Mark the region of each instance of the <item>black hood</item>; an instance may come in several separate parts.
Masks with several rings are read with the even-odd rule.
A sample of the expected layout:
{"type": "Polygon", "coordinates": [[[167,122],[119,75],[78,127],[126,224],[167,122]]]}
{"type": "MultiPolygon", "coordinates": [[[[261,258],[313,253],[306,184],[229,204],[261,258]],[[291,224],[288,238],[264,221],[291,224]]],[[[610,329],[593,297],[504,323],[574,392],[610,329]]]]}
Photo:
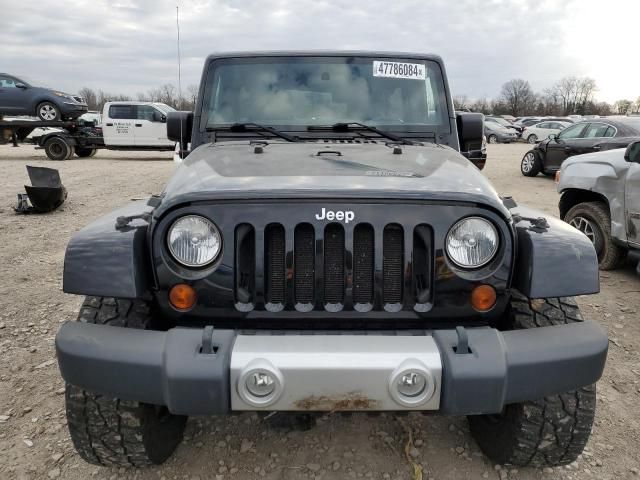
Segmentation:
{"type": "Polygon", "coordinates": [[[379,199],[406,199],[440,201],[463,201],[487,205],[509,216],[494,188],[478,169],[459,153],[449,147],[434,144],[389,146],[383,142],[351,143],[302,142],[296,143],[273,142],[263,146],[244,141],[204,144],[193,151],[175,173],[166,187],[163,200],[157,211],[158,215],[170,208],[187,202],[220,199],[336,198],[379,199]]]}

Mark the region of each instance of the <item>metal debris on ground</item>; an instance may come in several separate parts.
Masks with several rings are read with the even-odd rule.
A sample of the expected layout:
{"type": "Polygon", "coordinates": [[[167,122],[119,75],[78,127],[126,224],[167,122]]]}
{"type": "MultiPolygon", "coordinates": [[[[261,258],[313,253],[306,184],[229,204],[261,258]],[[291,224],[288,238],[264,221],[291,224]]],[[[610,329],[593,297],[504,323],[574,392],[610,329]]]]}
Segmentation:
{"type": "Polygon", "coordinates": [[[55,169],[43,167],[38,167],[27,165],[27,170],[32,186],[25,185],[26,194],[19,193],[17,206],[14,209],[16,213],[46,213],[54,210],[64,203],[67,197],[67,191],[61,181],[59,171],[55,169]]]}

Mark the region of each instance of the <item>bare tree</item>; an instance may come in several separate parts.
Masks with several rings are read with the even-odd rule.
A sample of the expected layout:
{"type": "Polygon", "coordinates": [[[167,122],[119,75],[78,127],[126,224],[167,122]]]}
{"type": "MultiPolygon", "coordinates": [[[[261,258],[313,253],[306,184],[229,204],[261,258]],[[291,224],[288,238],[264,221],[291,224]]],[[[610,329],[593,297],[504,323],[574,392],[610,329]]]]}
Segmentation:
{"type": "Polygon", "coordinates": [[[467,111],[469,108],[469,101],[467,95],[457,95],[453,97],[453,101],[455,110],[463,111],[467,111]]]}
{"type": "Polygon", "coordinates": [[[95,91],[88,87],[84,87],[79,90],[78,94],[84,99],[88,106],[88,110],[97,110],[98,108],[97,95],[95,91]]]}
{"type": "Polygon", "coordinates": [[[493,113],[492,112],[490,103],[486,97],[481,98],[472,103],[470,107],[473,112],[477,112],[485,114],[493,113]]]}
{"type": "Polygon", "coordinates": [[[506,108],[508,113],[514,116],[521,116],[532,109],[535,105],[535,95],[528,81],[521,79],[513,79],[503,84],[501,91],[500,99],[506,108]]]}
{"type": "Polygon", "coordinates": [[[622,99],[617,101],[614,103],[614,108],[617,112],[618,114],[623,115],[630,113],[633,105],[633,101],[626,99],[622,99]]]}

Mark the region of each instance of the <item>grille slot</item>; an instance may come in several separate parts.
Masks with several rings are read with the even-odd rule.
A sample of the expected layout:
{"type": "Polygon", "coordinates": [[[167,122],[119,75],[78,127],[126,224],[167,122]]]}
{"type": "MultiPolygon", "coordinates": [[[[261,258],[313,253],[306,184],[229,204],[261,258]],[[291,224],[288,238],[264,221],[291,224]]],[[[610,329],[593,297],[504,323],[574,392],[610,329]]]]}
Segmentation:
{"type": "Polygon", "coordinates": [[[285,304],[285,231],[283,226],[278,224],[272,224],[265,227],[265,298],[267,303],[276,304],[285,304]]]}
{"type": "Polygon", "coordinates": [[[374,234],[373,227],[368,224],[358,224],[354,230],[353,261],[353,303],[368,304],[373,303],[374,269],[374,234]]]}
{"type": "Polygon", "coordinates": [[[241,224],[236,228],[235,237],[235,289],[236,301],[240,303],[249,303],[253,301],[255,293],[255,232],[253,227],[248,224],[241,224]]]}
{"type": "Polygon", "coordinates": [[[301,224],[296,227],[294,235],[294,293],[296,303],[309,304],[313,303],[314,299],[314,274],[315,258],[314,240],[315,233],[311,224],[301,224]]]}
{"type": "Polygon", "coordinates": [[[325,228],[324,247],[324,297],[325,303],[342,303],[344,296],[344,262],[345,246],[344,231],[341,225],[335,224],[330,224],[325,228]]]}
{"type": "Polygon", "coordinates": [[[413,242],[413,274],[415,290],[415,302],[421,304],[430,302],[431,298],[431,273],[432,269],[431,264],[430,248],[431,242],[431,231],[429,227],[425,225],[419,225],[414,229],[413,242]]]}
{"type": "Polygon", "coordinates": [[[401,303],[402,299],[403,271],[403,249],[403,233],[402,228],[398,225],[389,225],[385,227],[383,234],[383,302],[386,304],[396,304],[401,303]]]}

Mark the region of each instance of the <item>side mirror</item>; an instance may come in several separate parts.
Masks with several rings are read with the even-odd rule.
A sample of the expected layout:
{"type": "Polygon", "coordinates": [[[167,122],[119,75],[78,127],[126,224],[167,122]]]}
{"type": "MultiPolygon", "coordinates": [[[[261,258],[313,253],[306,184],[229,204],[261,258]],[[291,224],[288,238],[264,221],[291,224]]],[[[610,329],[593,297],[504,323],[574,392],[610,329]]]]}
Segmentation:
{"type": "Polygon", "coordinates": [[[168,139],[180,143],[180,150],[186,150],[191,139],[193,124],[193,112],[187,111],[176,111],[168,113],[166,118],[167,130],[167,135],[168,139]]]}
{"type": "Polygon", "coordinates": [[[625,152],[624,156],[625,160],[629,162],[640,163],[640,141],[636,141],[628,145],[625,152]]]}
{"type": "Polygon", "coordinates": [[[16,88],[22,89],[26,89],[28,88],[26,84],[20,82],[15,84],[16,88]]]}
{"type": "Polygon", "coordinates": [[[554,133],[548,136],[549,140],[556,141],[558,140],[558,135],[554,133]]]}
{"type": "Polygon", "coordinates": [[[461,154],[467,158],[480,169],[484,168],[486,161],[486,151],[483,144],[484,130],[485,123],[483,114],[477,113],[456,113],[456,121],[461,154]]]}
{"type": "Polygon", "coordinates": [[[157,111],[156,110],[153,114],[153,121],[155,122],[159,122],[166,123],[166,116],[163,114],[157,111]]]}

